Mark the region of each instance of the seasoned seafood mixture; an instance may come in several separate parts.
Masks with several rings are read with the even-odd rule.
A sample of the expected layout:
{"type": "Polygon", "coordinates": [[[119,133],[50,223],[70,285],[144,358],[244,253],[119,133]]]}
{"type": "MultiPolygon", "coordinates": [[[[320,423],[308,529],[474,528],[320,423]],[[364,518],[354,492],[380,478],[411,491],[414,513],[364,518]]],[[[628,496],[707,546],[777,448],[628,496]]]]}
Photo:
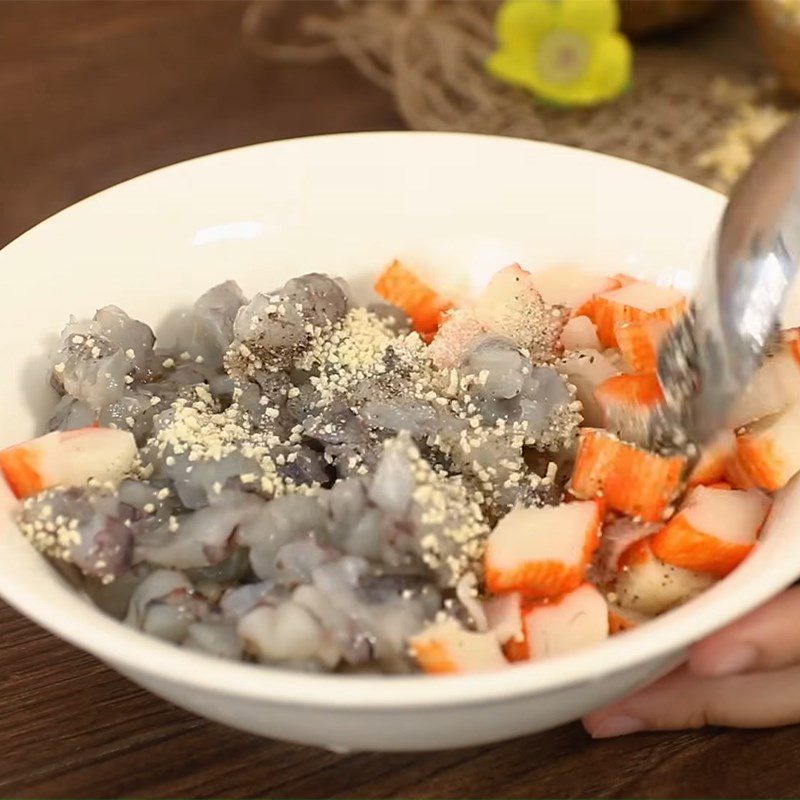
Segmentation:
{"type": "Polygon", "coordinates": [[[786,332],[734,410],[729,429],[703,448],[650,441],[648,420],[664,403],[655,370],[659,341],[688,306],[680,292],[631,277],[558,268],[533,275],[517,265],[501,269],[477,297],[458,304],[396,261],[381,273],[375,287],[383,302],[359,306],[345,281],[314,272],[248,299],[233,280],[211,288],[177,319],[169,347],[161,345],[148,325],[109,305],[87,320],[69,320],[52,355],[51,383],[60,396],[46,435],[0,452],[1,473],[18,501],[15,511],[22,534],[103,610],[146,634],[217,656],[311,671],[456,673],[491,670],[580,648],[629,629],[691,598],[734,569],[756,545],[774,493],[800,469],[800,348],[795,330],[786,332]]]}

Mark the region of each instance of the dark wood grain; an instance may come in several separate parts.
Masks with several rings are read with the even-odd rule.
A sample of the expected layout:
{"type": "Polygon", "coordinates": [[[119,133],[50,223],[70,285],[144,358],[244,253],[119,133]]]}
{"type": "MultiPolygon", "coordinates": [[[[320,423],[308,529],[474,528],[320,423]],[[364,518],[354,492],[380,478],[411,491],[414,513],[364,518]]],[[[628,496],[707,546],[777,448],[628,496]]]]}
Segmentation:
{"type": "MultiPolygon", "coordinates": [[[[53,638],[6,606],[0,608],[0,796],[43,797],[438,797],[797,797],[800,792],[800,728],[755,732],[720,731],[635,736],[615,741],[592,742],[577,725],[498,745],[445,753],[344,756],[260,739],[204,721],[147,694],[90,657],[53,638]]],[[[401,127],[388,97],[362,80],[343,62],[309,67],[267,65],[247,55],[237,36],[242,7],[238,2],[6,2],[0,4],[0,243],[5,243],[41,219],[91,193],[142,172],[200,154],[259,141],[313,133],[401,127]]]]}

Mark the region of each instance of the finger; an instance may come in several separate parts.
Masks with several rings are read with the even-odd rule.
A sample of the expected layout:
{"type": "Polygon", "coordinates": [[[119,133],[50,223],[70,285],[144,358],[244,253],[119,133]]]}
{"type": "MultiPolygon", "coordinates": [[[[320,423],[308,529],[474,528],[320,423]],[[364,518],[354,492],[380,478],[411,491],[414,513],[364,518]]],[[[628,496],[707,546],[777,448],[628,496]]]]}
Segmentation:
{"type": "Polygon", "coordinates": [[[753,728],[779,726],[800,721],[800,666],[770,672],[754,673],[717,678],[696,676],[685,665],[650,686],[605,708],[584,717],[584,727],[594,738],[605,738],[646,730],[673,730],[695,728],[711,725],[753,728]]]}
{"type": "Polygon", "coordinates": [[[725,676],[743,672],[782,668],[800,662],[800,626],[797,622],[800,618],[800,587],[790,589],[750,614],[695,645],[691,650],[689,664],[691,671],[701,676],[725,676]]]}

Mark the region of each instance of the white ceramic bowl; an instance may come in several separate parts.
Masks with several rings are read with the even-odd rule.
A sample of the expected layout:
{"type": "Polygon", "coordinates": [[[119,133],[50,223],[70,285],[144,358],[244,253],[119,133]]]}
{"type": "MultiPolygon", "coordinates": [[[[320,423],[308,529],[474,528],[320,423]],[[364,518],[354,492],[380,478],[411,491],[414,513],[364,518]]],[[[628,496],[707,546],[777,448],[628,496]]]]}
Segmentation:
{"type": "MultiPolygon", "coordinates": [[[[607,272],[628,271],[689,288],[724,200],[711,191],[654,170],[600,155],[528,141],[454,134],[385,133],[321,137],[259,145],[202,158],[142,176],[79,203],[33,229],[0,252],[3,327],[0,358],[6,376],[0,447],[39,433],[54,400],[46,385],[43,349],[71,313],[85,316],[110,301],[152,324],[223,278],[237,278],[247,293],[276,286],[292,275],[318,269],[348,277],[370,276],[395,255],[469,285],[483,284],[496,269],[515,260],[532,269],[573,262],[607,272]]],[[[263,735],[339,749],[416,750],[472,745],[537,731],[571,720],[653,679],[682,658],[687,645],[765,601],[800,575],[800,493],[794,485],[779,498],[757,550],[735,573],[696,600],[635,631],[587,650],[497,673],[462,677],[353,677],[304,674],[224,661],[180,649],[121,626],[82,599],[28,546],[6,515],[0,522],[0,594],[24,614],[164,698],[214,720],[263,735]]]]}

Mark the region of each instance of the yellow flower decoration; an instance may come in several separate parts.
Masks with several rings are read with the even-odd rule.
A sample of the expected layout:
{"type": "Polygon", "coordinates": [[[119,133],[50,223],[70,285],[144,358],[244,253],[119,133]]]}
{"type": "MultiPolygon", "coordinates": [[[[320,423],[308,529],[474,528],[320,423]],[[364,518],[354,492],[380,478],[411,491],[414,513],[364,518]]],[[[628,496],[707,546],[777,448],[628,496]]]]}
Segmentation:
{"type": "Polygon", "coordinates": [[[544,101],[564,106],[590,106],[612,99],[626,89],[630,82],[632,59],[632,49],[627,39],[617,31],[619,14],[615,0],[505,0],[494,20],[499,47],[487,61],[487,70],[498,79],[529,90],[544,101]]]}

